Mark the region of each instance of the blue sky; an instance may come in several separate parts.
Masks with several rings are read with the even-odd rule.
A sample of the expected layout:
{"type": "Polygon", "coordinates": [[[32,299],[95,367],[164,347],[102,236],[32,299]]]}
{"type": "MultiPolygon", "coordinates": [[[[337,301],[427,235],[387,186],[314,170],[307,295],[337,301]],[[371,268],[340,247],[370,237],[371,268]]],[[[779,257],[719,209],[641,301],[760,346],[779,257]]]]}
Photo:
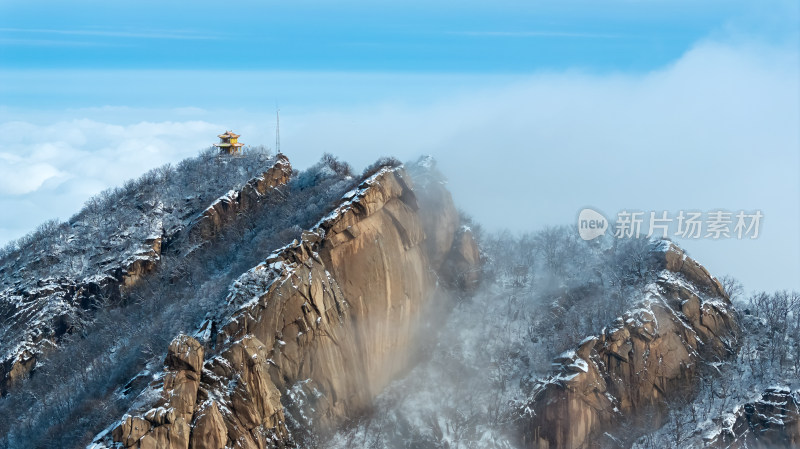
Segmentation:
{"type": "Polygon", "coordinates": [[[542,68],[556,69],[582,67],[594,70],[648,70],[674,60],[698,40],[733,23],[747,31],[755,26],[750,15],[768,16],[762,3],[721,1],[693,2],[678,0],[642,2],[632,1],[543,1],[455,2],[405,1],[387,5],[369,2],[237,2],[223,5],[218,2],[104,2],[79,0],[70,2],[4,1],[0,11],[0,42],[2,46],[2,65],[6,68],[74,68],[375,71],[522,72],[542,68]]]}
{"type": "Polygon", "coordinates": [[[491,229],[529,230],[574,221],[581,207],[594,207],[611,216],[620,210],[764,210],[763,234],[755,241],[687,241],[681,243],[715,274],[735,274],[751,289],[800,288],[800,127],[800,5],[795,1],[501,1],[495,2],[409,1],[388,5],[371,2],[209,2],[93,1],[49,2],[5,0],[0,5],[0,134],[0,244],[21,235],[49,217],[68,218],[89,196],[163,163],[176,162],[209,145],[223,128],[237,130],[246,144],[273,144],[275,106],[281,108],[282,148],[299,168],[309,166],[324,152],[333,152],[360,168],[382,155],[392,154],[406,160],[430,153],[438,159],[460,206],[491,229]]]}

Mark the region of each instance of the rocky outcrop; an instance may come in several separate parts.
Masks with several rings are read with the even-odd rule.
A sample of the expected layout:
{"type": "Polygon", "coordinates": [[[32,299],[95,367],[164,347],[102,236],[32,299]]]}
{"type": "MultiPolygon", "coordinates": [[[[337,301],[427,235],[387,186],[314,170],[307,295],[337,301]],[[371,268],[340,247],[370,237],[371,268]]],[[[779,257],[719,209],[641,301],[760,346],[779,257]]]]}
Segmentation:
{"type": "Polygon", "coordinates": [[[188,229],[190,238],[194,240],[207,241],[211,239],[240,213],[251,209],[260,202],[263,196],[274,188],[287,184],[292,174],[292,167],[287,157],[282,154],[277,154],[274,165],[258,177],[251,180],[240,190],[231,190],[212,204],[196,218],[188,229]]]}
{"type": "MultiPolygon", "coordinates": [[[[335,209],[301,237],[243,275],[234,285],[227,302],[237,310],[231,315],[206,324],[198,335],[216,353],[204,362],[192,416],[189,440],[194,447],[276,448],[292,443],[291,430],[297,435],[312,427],[322,433],[369,409],[373,398],[392,380],[415,362],[421,339],[427,336],[417,327],[428,309],[444,298],[436,293],[437,275],[449,259],[461,264],[455,272],[474,271],[466,265],[478,258],[472,235],[464,231],[453,245],[459,219],[447,190],[430,193],[437,198],[435,209],[421,206],[405,169],[385,167],[347,194],[335,209]]],[[[113,441],[127,447],[138,447],[142,438],[131,444],[132,437],[115,432],[113,441]]],[[[145,419],[152,410],[165,405],[157,402],[130,413],[145,419]]],[[[165,380],[160,397],[172,396],[165,380]]],[[[124,418],[118,427],[134,429],[124,418]]],[[[166,445],[161,448],[186,447],[181,445],[166,445]]]]}
{"type": "MultiPolygon", "coordinates": [[[[81,327],[85,321],[91,319],[91,312],[105,304],[118,304],[127,292],[156,268],[161,260],[163,245],[186,235],[194,239],[210,240],[239,214],[263,204],[267,193],[288,182],[292,174],[291,166],[286,156],[278,155],[274,163],[261,175],[249,181],[241,190],[229,192],[187,223],[184,235],[179,228],[168,232],[164,229],[142,241],[132,243],[133,251],[123,255],[110,255],[100,252],[97,260],[91,260],[91,265],[99,267],[100,271],[83,279],[70,279],[65,277],[35,280],[25,285],[19,284],[0,292],[0,317],[3,321],[0,333],[0,397],[29,376],[39,360],[56,346],[62,337],[81,327]]],[[[155,207],[163,214],[162,207],[155,207]]]]}
{"type": "Polygon", "coordinates": [[[650,285],[646,296],[635,309],[618,318],[616,324],[599,335],[585,339],[575,350],[564,354],[557,359],[558,372],[536,387],[531,400],[520,410],[519,423],[522,446],[532,448],[596,448],[624,422],[634,421],[643,428],[657,427],[662,418],[660,412],[668,398],[686,391],[693,383],[693,378],[703,360],[723,359],[734,353],[739,333],[739,326],[729,299],[717,280],[676,246],[670,244],[663,253],[663,269],[656,283],[650,285]]]}
{"type": "Polygon", "coordinates": [[[664,268],[671,272],[679,274],[693,286],[698,289],[707,296],[728,299],[728,296],[720,282],[714,277],[700,264],[687,256],[684,251],[674,245],[670,245],[663,258],[664,262],[664,268]]]}
{"type": "Polygon", "coordinates": [[[145,276],[154,270],[157,266],[161,257],[162,237],[155,237],[145,240],[143,249],[132,262],[125,267],[119,270],[119,273],[113,278],[121,278],[121,282],[120,289],[124,291],[132,287],[145,276]]]}
{"type": "Polygon", "coordinates": [[[722,431],[714,434],[704,442],[707,447],[723,447],[733,449],[746,449],[791,448],[800,447],[800,391],[792,392],[789,388],[776,386],[767,389],[758,400],[738,407],[732,415],[726,416],[718,420],[722,431]]]}
{"type": "Polygon", "coordinates": [[[36,280],[33,285],[0,293],[0,317],[4,318],[0,338],[0,388],[0,396],[5,396],[9,390],[20,384],[35,368],[38,360],[55,348],[62,337],[81,325],[83,312],[89,310],[106,301],[118,301],[125,285],[131,285],[141,272],[148,270],[152,262],[149,257],[159,257],[145,248],[140,258],[126,261],[126,268],[117,268],[108,273],[80,281],[65,278],[36,280]]]}
{"type": "Polygon", "coordinates": [[[203,346],[194,338],[182,335],[171,342],[165,362],[165,371],[150,391],[156,393],[157,399],[146,412],[136,415],[126,415],[111,432],[112,439],[126,448],[146,449],[153,448],[192,448],[221,449],[231,441],[238,447],[281,447],[280,440],[287,439],[279,393],[269,378],[267,348],[254,337],[246,337],[203,366],[203,346]],[[204,388],[200,389],[201,374],[204,388]],[[264,439],[265,434],[271,437],[269,441],[264,439]]]}
{"type": "Polygon", "coordinates": [[[193,338],[181,335],[170,344],[165,362],[165,370],[162,374],[160,395],[151,410],[142,416],[126,415],[112,432],[113,439],[119,442],[125,447],[131,447],[139,449],[152,449],[169,447],[187,449],[189,445],[190,426],[198,391],[204,351],[203,347],[193,338]]]}
{"type": "Polygon", "coordinates": [[[441,275],[447,285],[465,291],[472,292],[477,288],[480,277],[480,252],[471,230],[465,226],[456,233],[452,247],[447,256],[441,270],[441,275]]]}

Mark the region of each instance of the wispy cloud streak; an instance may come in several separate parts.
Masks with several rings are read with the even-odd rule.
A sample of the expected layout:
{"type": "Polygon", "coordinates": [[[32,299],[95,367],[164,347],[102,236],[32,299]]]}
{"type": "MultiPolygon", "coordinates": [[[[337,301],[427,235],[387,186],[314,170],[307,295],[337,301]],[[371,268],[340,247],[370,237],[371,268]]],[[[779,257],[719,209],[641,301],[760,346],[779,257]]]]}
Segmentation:
{"type": "Polygon", "coordinates": [[[456,35],[482,37],[502,37],[525,38],[570,38],[593,39],[620,39],[632,37],[633,36],[622,34],[601,33],[581,32],[549,31],[535,31],[462,31],[450,32],[447,34],[456,35]]]}
{"type": "Polygon", "coordinates": [[[213,40],[223,37],[217,33],[208,33],[204,32],[172,30],[168,31],[162,30],[149,30],[133,32],[127,31],[97,30],[48,29],[38,28],[34,29],[20,28],[0,28],[0,33],[13,33],[42,34],[73,36],[86,36],[141,39],[162,39],[185,40],[213,40]]]}

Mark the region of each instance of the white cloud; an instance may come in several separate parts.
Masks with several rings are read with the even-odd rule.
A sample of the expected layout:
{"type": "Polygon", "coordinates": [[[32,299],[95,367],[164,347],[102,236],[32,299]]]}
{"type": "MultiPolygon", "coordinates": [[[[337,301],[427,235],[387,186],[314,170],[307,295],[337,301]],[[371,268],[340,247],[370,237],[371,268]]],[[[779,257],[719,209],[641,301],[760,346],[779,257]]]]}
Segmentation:
{"type": "Polygon", "coordinates": [[[0,152],[0,207],[5,212],[0,217],[0,242],[21,236],[44,220],[57,217],[64,220],[74,214],[90,196],[106,188],[119,185],[127,179],[135,177],[152,168],[189,157],[211,144],[220,126],[200,121],[151,123],[143,122],[126,125],[115,125],[92,120],[81,119],[38,125],[27,122],[12,122],[0,123],[0,132],[4,137],[0,152]]]}
{"type": "Polygon", "coordinates": [[[31,162],[26,160],[14,154],[0,153],[0,195],[17,195],[29,193],[37,190],[47,181],[64,174],[50,164],[31,162]]]}
{"type": "MultiPolygon", "coordinates": [[[[0,218],[0,240],[15,237],[53,215],[67,218],[89,195],[163,163],[180,160],[211,144],[220,130],[234,127],[247,143],[274,143],[274,101],[265,101],[264,86],[294,92],[334,93],[337,98],[357,97],[359,106],[318,106],[288,102],[281,103],[282,147],[298,168],[310,165],[324,152],[332,152],[362,168],[383,154],[408,159],[427,153],[437,156],[460,206],[491,228],[533,229],[550,224],[572,223],[580,209],[588,206],[613,214],[622,209],[661,210],[762,209],[765,219],[761,237],[755,241],[688,241],[684,245],[716,274],[737,274],[751,288],[800,288],[800,241],[796,231],[800,218],[797,201],[800,196],[800,116],[797,49],[707,43],[694,48],[669,67],[643,74],[538,73],[525,77],[487,77],[483,84],[475,76],[376,74],[306,74],[298,76],[235,73],[230,84],[240,92],[252,91],[255,100],[237,110],[217,110],[206,104],[175,104],[161,111],[113,107],[69,111],[72,116],[94,118],[37,124],[34,117],[22,122],[0,124],[2,153],[14,153],[9,148],[27,147],[30,167],[41,165],[42,182],[31,176],[24,193],[6,190],[0,196],[0,209],[21,211],[0,218]],[[180,117],[188,121],[141,122],[142,117],[180,117]],[[58,171],[55,175],[43,168],[44,164],[58,171]]],[[[199,78],[213,80],[211,93],[226,81],[224,72],[199,78]]],[[[175,85],[187,75],[158,78],[163,85],[175,85]]]]}
{"type": "Polygon", "coordinates": [[[325,111],[299,119],[287,118],[287,123],[299,123],[282,133],[295,149],[329,149],[363,165],[381,154],[396,154],[406,159],[423,152],[435,155],[450,179],[450,185],[460,206],[491,228],[533,229],[550,224],[571,224],[584,206],[596,207],[612,216],[622,209],[651,211],[691,209],[762,210],[765,216],[761,237],[755,241],[686,241],[681,243],[716,274],[730,273],[739,276],[750,289],[800,288],[800,240],[798,236],[800,185],[800,88],[797,51],[753,46],[733,47],[711,43],[697,46],[669,67],[640,75],[595,75],[576,73],[539,74],[507,86],[479,88],[469,94],[447,97],[425,107],[386,105],[342,113],[325,111]]]}

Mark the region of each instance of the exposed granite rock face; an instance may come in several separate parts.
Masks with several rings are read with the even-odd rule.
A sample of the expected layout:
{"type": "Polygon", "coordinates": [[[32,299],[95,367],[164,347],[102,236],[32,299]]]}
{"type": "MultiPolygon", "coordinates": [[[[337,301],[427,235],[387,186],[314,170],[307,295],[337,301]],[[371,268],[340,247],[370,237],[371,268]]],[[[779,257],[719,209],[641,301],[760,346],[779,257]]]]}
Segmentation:
{"type": "Polygon", "coordinates": [[[731,303],[719,284],[704,268],[688,257],[677,246],[671,245],[663,253],[664,269],[637,308],[620,317],[614,327],[605,329],[601,335],[585,339],[575,350],[564,354],[555,361],[560,371],[535,390],[532,400],[521,411],[519,420],[522,446],[532,448],[589,448],[599,445],[604,432],[613,432],[615,427],[626,420],[640,421],[646,426],[658,425],[660,408],[666,399],[691,385],[701,359],[725,358],[733,353],[740,331],[731,303]]]}
{"type": "Polygon", "coordinates": [[[227,445],[228,428],[220,412],[216,402],[210,401],[202,404],[196,413],[197,417],[194,422],[190,445],[194,449],[222,449],[227,445]]]}
{"type": "Polygon", "coordinates": [[[702,292],[710,296],[714,296],[727,299],[728,297],[720,282],[709,273],[701,264],[686,256],[684,251],[673,244],[666,252],[664,256],[665,263],[664,268],[675,273],[679,273],[688,281],[702,292]]]}
{"type": "Polygon", "coordinates": [[[202,385],[194,421],[192,439],[200,444],[210,444],[215,440],[229,446],[249,448],[282,447],[288,438],[282,406],[280,401],[281,395],[270,378],[270,348],[253,336],[247,336],[232,345],[221,354],[208,361],[205,366],[202,385]],[[203,435],[207,435],[211,441],[206,441],[203,435]]]}
{"type": "Polygon", "coordinates": [[[773,387],[766,390],[758,401],[746,404],[738,408],[732,416],[722,418],[724,430],[705,442],[708,447],[723,447],[733,449],[760,449],[793,448],[800,447],[800,391],[792,392],[789,388],[773,387]]]}
{"type": "MultiPolygon", "coordinates": [[[[3,351],[0,355],[0,396],[29,375],[36,365],[38,359],[58,345],[60,338],[81,326],[81,319],[101,301],[118,302],[125,292],[154,270],[160,262],[163,242],[177,237],[163,230],[161,236],[148,238],[139,245],[139,250],[119,262],[95,261],[95,265],[102,267],[102,273],[80,280],[63,278],[39,280],[31,286],[8,289],[0,292],[0,316],[7,325],[0,337],[0,347],[3,351]]],[[[187,232],[190,238],[211,239],[240,212],[256,206],[267,192],[288,182],[293,171],[288,159],[283,155],[278,155],[274,164],[260,176],[251,180],[239,191],[231,191],[211,205],[188,225],[187,232]]]]}
{"type": "Polygon", "coordinates": [[[287,157],[280,153],[276,158],[275,164],[260,176],[251,180],[240,190],[232,190],[226,195],[220,198],[196,218],[189,230],[190,238],[199,239],[206,241],[212,239],[224,226],[235,218],[239,212],[250,209],[260,201],[261,197],[273,188],[287,184],[292,174],[292,167],[287,157]]]}
{"type": "Polygon", "coordinates": [[[121,422],[112,432],[112,438],[126,448],[148,449],[169,447],[187,449],[189,445],[190,426],[199,387],[200,373],[204,352],[203,346],[193,338],[181,334],[170,344],[164,364],[165,368],[161,381],[160,398],[154,403],[154,407],[142,416],[126,415],[121,422]]]}
{"type": "MultiPolygon", "coordinates": [[[[313,427],[322,433],[367,410],[373,399],[388,383],[414,363],[422,336],[416,327],[430,305],[437,285],[437,274],[448,259],[460,264],[456,272],[476,270],[468,264],[479,260],[472,235],[464,232],[455,240],[458,216],[447,190],[430,193],[437,198],[437,208],[421,208],[406,172],[401,168],[384,168],[344,196],[340,205],[313,228],[238,279],[227,301],[236,311],[229,318],[220,317],[221,325],[216,337],[203,333],[216,355],[204,362],[192,418],[189,439],[193,447],[279,448],[292,444],[291,428],[313,427]],[[435,242],[427,240],[433,234],[435,242]]],[[[127,444],[136,433],[112,433],[114,442],[127,444]]],[[[184,448],[182,439],[161,448],[184,448]]],[[[161,397],[172,396],[165,380],[161,397]]],[[[119,427],[133,429],[126,416],[119,427]]],[[[146,417],[151,411],[142,410],[132,414],[146,417]]]]}
{"type": "Polygon", "coordinates": [[[271,381],[268,372],[269,361],[267,348],[255,338],[249,336],[232,345],[221,354],[203,364],[203,346],[194,338],[181,335],[171,343],[165,363],[165,371],[148,392],[159,397],[147,405],[153,408],[144,412],[125,416],[111,432],[111,439],[123,447],[141,449],[158,448],[205,449],[229,447],[254,448],[283,447],[282,441],[287,439],[279,393],[271,381]]]}
{"type": "Polygon", "coordinates": [[[121,290],[128,289],[136,284],[142,277],[147,275],[155,269],[159,262],[161,254],[162,237],[156,237],[145,241],[145,251],[129,265],[119,273],[122,280],[121,290]]]}

